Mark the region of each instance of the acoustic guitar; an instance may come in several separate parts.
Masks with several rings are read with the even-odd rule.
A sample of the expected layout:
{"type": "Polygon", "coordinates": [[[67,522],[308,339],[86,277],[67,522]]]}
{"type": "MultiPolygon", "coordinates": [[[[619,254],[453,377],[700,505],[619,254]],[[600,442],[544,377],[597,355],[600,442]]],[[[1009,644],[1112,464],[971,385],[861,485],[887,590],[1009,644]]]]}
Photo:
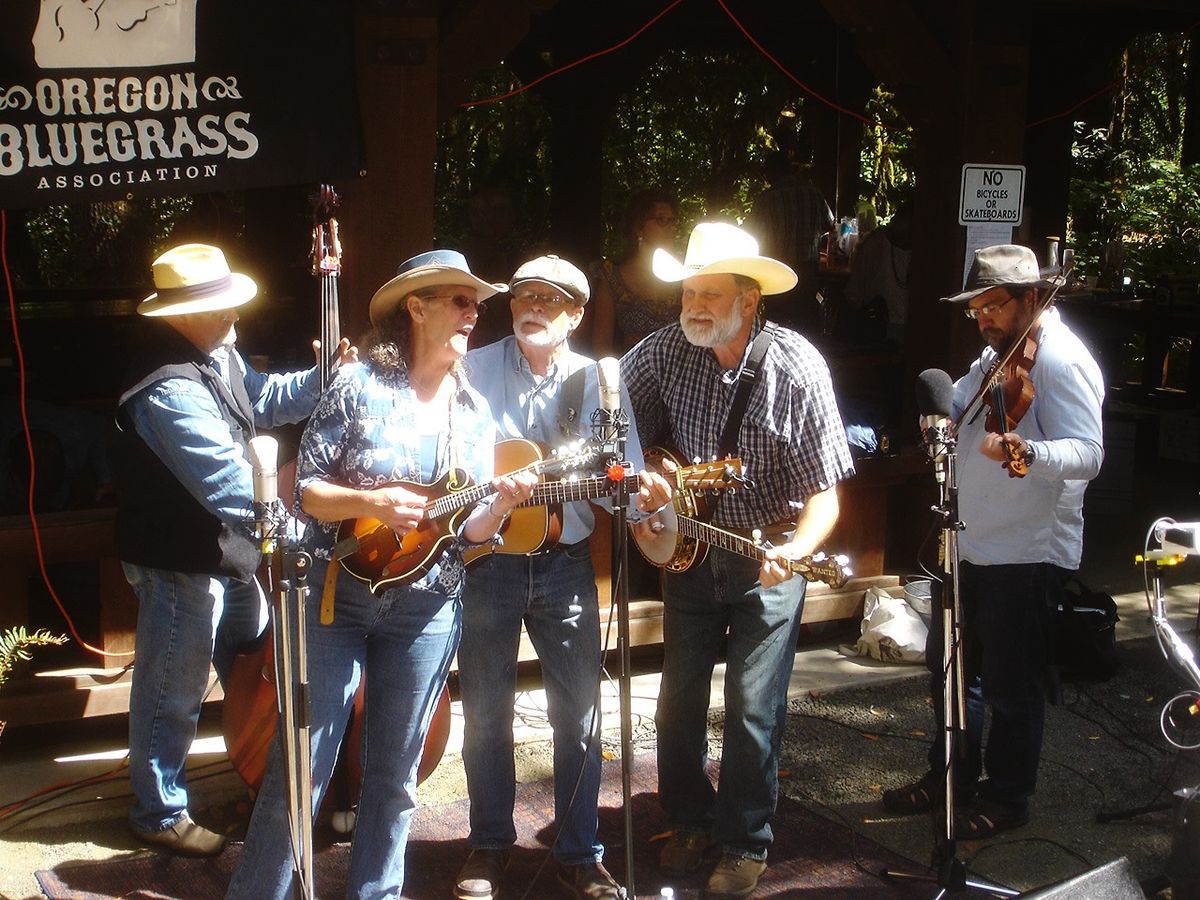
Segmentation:
{"type": "MultiPolygon", "coordinates": [[[[343,520],[339,525],[333,555],[351,576],[366,583],[375,594],[391,585],[409,583],[427,573],[440,557],[474,504],[494,494],[491,484],[474,485],[462,469],[453,469],[435,483],[429,485],[404,481],[397,484],[426,498],[424,516],[416,528],[401,535],[379,520],[367,517],[343,520]]],[[[548,457],[543,457],[540,448],[532,442],[516,439],[530,447],[535,459],[520,469],[540,476],[579,467],[593,459],[598,451],[594,444],[584,443],[563,449],[548,457]]]]}
{"type": "MultiPolygon", "coordinates": [[[[535,486],[532,496],[517,507],[499,531],[502,542],[464,548],[464,562],[469,565],[492,553],[529,555],[557,542],[562,531],[561,504],[571,501],[596,499],[613,494],[618,482],[608,473],[584,477],[574,476],[560,480],[544,481],[535,486]]],[[[741,477],[741,459],[731,459],[679,467],[667,477],[673,482],[676,492],[719,490],[734,486],[741,477]]],[[[638,475],[626,469],[620,477],[626,493],[635,493],[639,487],[638,475]]],[[[500,446],[498,445],[497,471],[501,471],[500,446]]]]}

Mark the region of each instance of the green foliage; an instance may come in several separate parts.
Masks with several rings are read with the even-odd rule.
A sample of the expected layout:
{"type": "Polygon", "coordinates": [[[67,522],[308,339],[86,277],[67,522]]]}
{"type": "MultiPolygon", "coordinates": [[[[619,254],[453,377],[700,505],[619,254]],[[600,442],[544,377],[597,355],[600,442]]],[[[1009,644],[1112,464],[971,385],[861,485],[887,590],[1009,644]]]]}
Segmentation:
{"type": "Polygon", "coordinates": [[[1148,34],[1135,38],[1121,60],[1121,87],[1112,97],[1110,123],[1103,128],[1076,121],[1067,241],[1076,248],[1076,263],[1084,274],[1104,275],[1106,248],[1109,269],[1119,266],[1139,284],[1151,286],[1168,274],[1200,275],[1200,261],[1196,250],[1200,228],[1200,166],[1181,167],[1187,39],[1179,35],[1148,34]]]}
{"type": "Polygon", "coordinates": [[[874,120],[875,124],[863,126],[864,132],[860,157],[862,178],[865,183],[864,198],[882,218],[890,217],[900,203],[912,195],[914,184],[912,153],[912,129],[903,119],[895,105],[895,96],[883,86],[876,86],[863,114],[874,120]]]}
{"type": "MultiPolygon", "coordinates": [[[[620,253],[622,212],[631,193],[654,184],[674,193],[680,199],[680,234],[705,215],[742,219],[765,184],[759,172],[768,153],[782,148],[807,159],[801,125],[804,99],[797,88],[757,55],[700,53],[677,50],[668,52],[648,68],[638,85],[618,99],[606,134],[602,216],[610,228],[605,253],[620,253]]],[[[449,119],[440,132],[435,173],[435,239],[462,247],[475,268],[474,246],[499,243],[505,249],[535,248],[544,240],[549,181],[548,116],[532,91],[499,102],[465,109],[449,119]],[[503,202],[511,204],[511,222],[504,221],[503,202]]],[[[510,71],[501,66],[480,76],[472,94],[477,99],[500,95],[518,84],[510,71]]]]}
{"type": "Polygon", "coordinates": [[[195,199],[190,196],[51,206],[33,211],[26,217],[26,230],[36,256],[36,273],[27,273],[22,286],[57,288],[133,284],[144,282],[148,264],[147,248],[163,250],[176,222],[193,210],[195,199]]]}
{"type": "MultiPolygon", "coordinates": [[[[486,277],[504,281],[512,273],[511,260],[542,240],[548,209],[549,154],[546,138],[550,123],[540,99],[531,91],[501,101],[463,109],[448,120],[439,132],[435,168],[434,233],[437,244],[463,249],[475,270],[486,277]]],[[[519,87],[519,81],[505,66],[483,72],[474,85],[473,101],[498,96],[519,87]]]]}
{"type": "Polygon", "coordinates": [[[23,625],[5,630],[0,637],[0,687],[6,682],[18,660],[30,660],[29,650],[34,647],[65,644],[67,640],[66,636],[53,634],[46,630],[42,629],[30,634],[23,625]]]}
{"type": "Polygon", "coordinates": [[[625,202],[636,190],[656,184],[676,194],[680,202],[680,234],[684,234],[702,217],[744,218],[765,185],[760,169],[769,152],[787,150],[800,162],[807,162],[811,154],[801,130],[805,100],[798,88],[758,55],[700,53],[672,49],[649,67],[637,87],[618,100],[605,140],[606,177],[602,189],[603,217],[609,228],[608,254],[619,252],[620,226],[625,202]]]}

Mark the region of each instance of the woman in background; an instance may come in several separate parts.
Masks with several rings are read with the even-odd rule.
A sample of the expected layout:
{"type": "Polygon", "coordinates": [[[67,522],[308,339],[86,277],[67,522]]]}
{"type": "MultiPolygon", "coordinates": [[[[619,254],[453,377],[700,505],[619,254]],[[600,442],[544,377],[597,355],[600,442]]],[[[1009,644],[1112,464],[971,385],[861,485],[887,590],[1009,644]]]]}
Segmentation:
{"type": "Polygon", "coordinates": [[[618,260],[603,259],[593,265],[589,274],[593,287],[592,348],[596,356],[619,355],[650,333],[678,320],[680,310],[677,286],[665,283],[653,275],[650,264],[656,248],[673,250],[677,232],[677,202],[671,194],[659,188],[650,188],[635,193],[628,202],[623,223],[629,247],[618,260]]]}

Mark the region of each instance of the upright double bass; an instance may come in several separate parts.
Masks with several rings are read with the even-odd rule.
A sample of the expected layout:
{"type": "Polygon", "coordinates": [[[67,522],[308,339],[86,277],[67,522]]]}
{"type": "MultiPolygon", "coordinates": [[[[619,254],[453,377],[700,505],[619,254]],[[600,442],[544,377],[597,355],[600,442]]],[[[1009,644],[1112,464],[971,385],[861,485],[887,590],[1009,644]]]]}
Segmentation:
{"type": "MultiPolygon", "coordinates": [[[[268,754],[278,723],[273,640],[269,630],[254,651],[236,657],[225,689],[222,728],[230,763],[251,789],[258,790],[265,772],[268,754]]],[[[331,185],[321,185],[312,198],[313,212],[311,268],[320,285],[320,351],[318,364],[322,393],[331,382],[341,340],[339,300],[339,284],[342,265],[342,247],[335,213],[340,201],[331,185]]],[[[344,809],[354,805],[361,776],[361,747],[365,681],[359,685],[351,725],[346,736],[345,764],[338,762],[343,777],[336,776],[331,788],[334,802],[344,809]]],[[[430,727],[417,778],[421,782],[436,768],[447,743],[450,725],[450,700],[448,688],[444,686],[430,727]]],[[[291,498],[296,468],[294,462],[280,468],[280,496],[291,498]]]]}

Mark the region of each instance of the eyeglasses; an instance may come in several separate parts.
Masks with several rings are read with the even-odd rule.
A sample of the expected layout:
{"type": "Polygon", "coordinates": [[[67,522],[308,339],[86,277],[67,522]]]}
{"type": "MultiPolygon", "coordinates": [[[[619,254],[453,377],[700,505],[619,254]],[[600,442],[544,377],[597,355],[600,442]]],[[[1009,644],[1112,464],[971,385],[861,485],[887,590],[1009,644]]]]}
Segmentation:
{"type": "Polygon", "coordinates": [[[443,300],[448,301],[454,305],[458,310],[465,310],[473,307],[477,314],[483,314],[486,309],[486,301],[479,301],[462,294],[457,294],[453,295],[436,295],[422,299],[431,300],[443,300]]]}
{"type": "Polygon", "coordinates": [[[982,316],[989,317],[993,317],[1006,305],[1016,298],[1010,295],[1008,298],[1000,302],[990,304],[976,308],[969,307],[964,310],[964,314],[972,320],[976,320],[982,316]]]}
{"type": "Polygon", "coordinates": [[[576,305],[574,300],[557,293],[539,293],[531,291],[514,292],[513,297],[517,302],[528,305],[539,304],[549,310],[561,311],[567,307],[576,305]]]}
{"type": "Polygon", "coordinates": [[[677,225],[678,221],[677,217],[673,216],[665,216],[659,215],[657,216],[650,216],[644,221],[655,221],[660,227],[673,227],[677,225]]]}

